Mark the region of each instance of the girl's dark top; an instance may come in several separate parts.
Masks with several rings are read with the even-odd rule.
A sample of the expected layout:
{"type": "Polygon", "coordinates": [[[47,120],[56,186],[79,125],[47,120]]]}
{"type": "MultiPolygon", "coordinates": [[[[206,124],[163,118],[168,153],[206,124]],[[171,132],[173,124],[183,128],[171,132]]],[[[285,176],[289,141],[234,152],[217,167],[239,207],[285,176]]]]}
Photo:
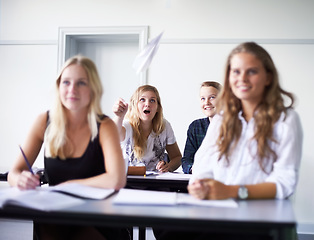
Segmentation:
{"type": "MultiPolygon", "coordinates": [[[[45,176],[48,181],[49,185],[56,185],[65,181],[73,179],[81,179],[90,177],[105,173],[104,159],[102,150],[99,141],[99,135],[98,133],[93,141],[90,141],[84,153],[81,157],[77,158],[68,158],[64,160],[58,158],[50,158],[44,157],[45,176]]],[[[108,227],[95,227],[99,232],[99,233],[105,237],[105,239],[112,240],[120,239],[123,240],[130,240],[129,234],[127,229],[114,228],[108,227]]],[[[62,232],[67,231],[68,236],[73,236],[73,234],[78,232],[81,226],[74,226],[70,225],[65,227],[63,226],[54,226],[57,230],[62,232]]],[[[37,237],[39,233],[39,229],[45,232],[46,226],[35,222],[34,229],[37,237]]],[[[104,114],[101,118],[102,119],[108,118],[104,114]]],[[[48,114],[47,127],[49,123],[49,112],[48,114]]],[[[97,123],[98,131],[101,123],[97,123]]]]}
{"type": "MultiPolygon", "coordinates": [[[[78,158],[68,158],[62,161],[58,156],[57,158],[45,157],[44,158],[45,176],[47,180],[49,185],[53,186],[68,180],[77,179],[82,179],[94,176],[105,173],[104,158],[103,154],[102,149],[99,142],[99,135],[98,133],[94,140],[89,142],[87,148],[82,156],[78,158]]],[[[99,129],[100,123],[97,123],[98,131],[99,129]]],[[[108,116],[103,115],[102,120],[108,116]]],[[[48,118],[50,117],[48,113],[48,118]]],[[[48,120],[48,125],[49,123],[49,119],[48,120]]]]}

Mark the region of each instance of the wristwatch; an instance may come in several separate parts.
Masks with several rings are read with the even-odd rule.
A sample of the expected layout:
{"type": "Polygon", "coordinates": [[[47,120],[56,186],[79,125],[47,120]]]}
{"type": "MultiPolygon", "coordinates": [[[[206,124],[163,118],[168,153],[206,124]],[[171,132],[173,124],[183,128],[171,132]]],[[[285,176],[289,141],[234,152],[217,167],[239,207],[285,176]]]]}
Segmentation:
{"type": "Polygon", "coordinates": [[[241,185],[238,190],[238,198],[242,200],[244,200],[248,198],[248,189],[243,185],[241,185]]]}

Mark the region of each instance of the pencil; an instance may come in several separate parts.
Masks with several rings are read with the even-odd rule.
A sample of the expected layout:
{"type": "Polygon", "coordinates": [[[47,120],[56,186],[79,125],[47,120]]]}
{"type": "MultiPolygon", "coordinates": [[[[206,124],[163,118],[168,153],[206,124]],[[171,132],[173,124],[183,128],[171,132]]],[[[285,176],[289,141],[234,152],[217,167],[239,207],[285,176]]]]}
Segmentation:
{"type": "Polygon", "coordinates": [[[29,170],[33,175],[34,173],[28,160],[21,146],[19,144],[19,147],[22,153],[24,159],[29,170]]]}

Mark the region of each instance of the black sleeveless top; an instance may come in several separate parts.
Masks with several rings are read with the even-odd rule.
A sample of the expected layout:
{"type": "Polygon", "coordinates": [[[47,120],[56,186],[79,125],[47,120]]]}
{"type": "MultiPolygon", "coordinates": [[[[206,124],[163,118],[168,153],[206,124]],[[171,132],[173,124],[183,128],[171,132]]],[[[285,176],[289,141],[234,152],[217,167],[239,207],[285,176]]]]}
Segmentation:
{"type": "MultiPolygon", "coordinates": [[[[44,161],[45,175],[49,185],[53,186],[68,180],[77,179],[82,179],[92,177],[100,174],[105,173],[104,158],[103,154],[102,149],[99,142],[99,132],[94,140],[90,141],[85,151],[81,157],[75,158],[68,158],[62,161],[59,157],[55,158],[48,157],[44,157],[44,161]]],[[[100,123],[97,123],[98,131],[99,129],[100,123]]],[[[102,120],[108,116],[103,115],[102,120]]]]}

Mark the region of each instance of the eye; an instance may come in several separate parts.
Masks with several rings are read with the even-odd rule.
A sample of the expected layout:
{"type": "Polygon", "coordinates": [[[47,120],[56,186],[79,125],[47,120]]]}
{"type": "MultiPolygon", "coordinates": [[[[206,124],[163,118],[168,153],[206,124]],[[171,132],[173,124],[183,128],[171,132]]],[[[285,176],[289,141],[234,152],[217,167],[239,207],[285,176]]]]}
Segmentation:
{"type": "Polygon", "coordinates": [[[66,85],[66,86],[70,84],[70,81],[66,79],[62,79],[61,82],[61,84],[66,85]]]}
{"type": "Polygon", "coordinates": [[[256,69],[249,69],[248,72],[248,74],[253,75],[258,73],[258,70],[256,69]]]}
{"type": "Polygon", "coordinates": [[[155,99],[151,99],[150,101],[151,103],[155,103],[157,101],[155,99]]]}
{"type": "Polygon", "coordinates": [[[214,100],[216,97],[217,96],[210,96],[210,100],[214,100]]]}
{"type": "Polygon", "coordinates": [[[141,102],[145,102],[145,98],[140,98],[139,101],[141,102]]]}
{"type": "Polygon", "coordinates": [[[81,79],[78,83],[79,86],[87,86],[88,83],[86,81],[82,80],[81,79]]]}
{"type": "Polygon", "coordinates": [[[236,69],[232,69],[231,73],[234,75],[239,75],[240,74],[240,70],[236,69]]]}
{"type": "Polygon", "coordinates": [[[205,98],[203,97],[202,96],[200,100],[202,101],[205,101],[205,98]]]}

